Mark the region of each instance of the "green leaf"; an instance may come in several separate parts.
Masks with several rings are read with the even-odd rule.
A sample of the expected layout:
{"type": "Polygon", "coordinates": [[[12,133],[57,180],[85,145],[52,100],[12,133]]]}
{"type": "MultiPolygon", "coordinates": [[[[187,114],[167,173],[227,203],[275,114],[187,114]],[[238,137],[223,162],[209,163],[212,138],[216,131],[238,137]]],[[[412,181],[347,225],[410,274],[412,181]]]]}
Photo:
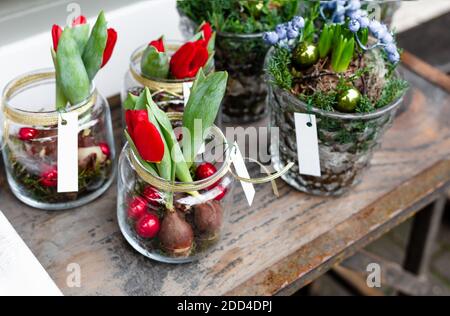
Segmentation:
{"type": "Polygon", "coordinates": [[[156,48],[152,46],[148,46],[145,50],[142,57],[141,62],[141,71],[144,75],[148,77],[159,78],[165,79],[169,77],[170,64],[168,55],[164,52],[158,52],[156,48]]]}
{"type": "MultiPolygon", "coordinates": [[[[158,130],[161,136],[162,140],[164,144],[164,154],[163,158],[160,163],[156,163],[156,165],[160,177],[167,180],[171,180],[171,173],[172,161],[171,156],[167,142],[166,142],[160,126],[155,116],[152,111],[147,111],[149,120],[158,130]]],[[[145,94],[146,94],[145,90],[140,96],[146,98],[145,94]]],[[[146,108],[147,110],[147,106],[146,104],[146,108]]]]}
{"type": "Polygon", "coordinates": [[[146,170],[154,176],[159,176],[155,168],[153,163],[150,163],[146,161],[141,158],[139,152],[136,147],[134,143],[127,130],[124,130],[125,136],[130,146],[130,147],[141,164],[146,170]]]}
{"type": "MultiPolygon", "coordinates": [[[[70,103],[74,105],[79,103],[86,99],[90,94],[90,81],[78,49],[76,41],[72,38],[70,29],[65,29],[62,34],[58,46],[58,50],[56,54],[56,75],[62,92],[70,103]]],[[[62,102],[61,100],[57,102],[62,102]]],[[[61,106],[62,103],[58,105],[61,106]]]]}
{"type": "Polygon", "coordinates": [[[329,53],[331,49],[333,41],[334,33],[334,28],[332,25],[328,24],[326,25],[325,25],[319,39],[319,43],[318,48],[319,48],[320,58],[325,58],[329,53]]]}
{"type": "Polygon", "coordinates": [[[56,53],[52,47],[51,49],[52,58],[55,68],[55,83],[56,87],[55,106],[57,111],[59,111],[63,110],[66,106],[68,101],[63,92],[60,81],[58,73],[58,65],[56,57],[56,53]]]}
{"type": "Polygon", "coordinates": [[[94,26],[88,41],[85,47],[83,55],[83,61],[90,80],[94,79],[97,73],[100,69],[103,61],[103,56],[107,41],[107,24],[104,13],[105,12],[101,11],[94,26]]]}
{"type": "Polygon", "coordinates": [[[201,68],[192,87],[189,100],[185,108],[183,119],[183,127],[190,133],[190,137],[183,136],[183,153],[188,166],[191,166],[200,148],[204,141],[205,133],[213,124],[217,116],[218,111],[226,90],[228,76],[228,72],[218,72],[205,76],[201,68]],[[200,127],[198,123],[202,124],[200,129],[200,127]]]}
{"type": "Polygon", "coordinates": [[[147,108],[147,98],[144,90],[140,95],[141,96],[137,97],[135,104],[135,110],[146,110],[147,108]]]}
{"type": "Polygon", "coordinates": [[[89,24],[82,24],[84,25],[80,25],[70,28],[71,35],[72,37],[76,42],[79,49],[80,55],[82,55],[89,38],[89,34],[90,28],[89,24]]]}
{"type": "Polygon", "coordinates": [[[124,109],[127,110],[135,110],[135,107],[137,102],[139,98],[140,97],[138,97],[131,93],[129,93],[126,100],[124,102],[124,109]]]}
{"type": "Polygon", "coordinates": [[[189,169],[188,165],[187,165],[180,147],[175,134],[173,130],[171,122],[168,117],[166,113],[159,108],[152,99],[150,92],[146,87],[147,102],[150,112],[152,112],[158,122],[161,129],[166,142],[169,148],[170,148],[171,158],[174,164],[177,178],[181,181],[186,182],[193,182],[189,169]]]}

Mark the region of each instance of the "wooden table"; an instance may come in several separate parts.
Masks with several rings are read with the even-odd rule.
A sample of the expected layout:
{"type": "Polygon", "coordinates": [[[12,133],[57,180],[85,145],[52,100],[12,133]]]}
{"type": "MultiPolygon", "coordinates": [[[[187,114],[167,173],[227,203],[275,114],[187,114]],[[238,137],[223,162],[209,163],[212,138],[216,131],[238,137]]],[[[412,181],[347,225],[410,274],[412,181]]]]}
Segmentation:
{"type": "MultiPolygon", "coordinates": [[[[280,180],[278,184],[281,197],[277,199],[272,193],[270,184],[259,186],[253,207],[249,208],[242,193],[236,195],[225,238],[216,250],[200,262],[182,265],[170,265],[154,262],[140,255],[129,246],[119,231],[116,218],[116,184],[97,201],[75,210],[54,213],[35,210],[22,204],[11,195],[2,170],[0,178],[0,207],[51,276],[66,295],[254,295],[291,294],[324,273],[336,264],[412,216],[418,211],[438,199],[450,183],[450,93],[429,82],[403,67],[402,72],[412,85],[410,100],[393,126],[385,135],[382,148],[377,151],[361,183],[348,194],[339,198],[325,198],[306,195],[292,189],[280,180]],[[81,287],[68,287],[65,282],[69,274],[66,269],[72,262],[81,266],[81,287]]],[[[117,106],[112,109],[115,126],[120,127],[120,111],[117,106]]],[[[117,129],[117,140],[121,132],[117,129]]]]}

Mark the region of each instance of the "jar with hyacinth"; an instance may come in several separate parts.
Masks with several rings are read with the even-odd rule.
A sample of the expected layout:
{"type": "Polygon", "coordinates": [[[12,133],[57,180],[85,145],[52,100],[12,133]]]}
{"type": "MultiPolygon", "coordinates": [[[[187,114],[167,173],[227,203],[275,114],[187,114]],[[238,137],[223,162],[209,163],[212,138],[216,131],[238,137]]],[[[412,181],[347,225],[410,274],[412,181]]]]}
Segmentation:
{"type": "Polygon", "coordinates": [[[266,59],[266,67],[269,83],[269,104],[271,108],[271,124],[280,128],[279,140],[272,144],[272,153],[273,163],[276,169],[289,161],[298,161],[296,137],[291,131],[295,128],[294,113],[305,113],[316,116],[317,122],[321,176],[302,175],[298,165],[284,176],[284,180],[299,190],[318,195],[339,195],[345,192],[360,179],[361,172],[368,167],[374,148],[381,142],[381,137],[394,118],[408,86],[396,70],[400,60],[400,52],[396,44],[395,36],[386,25],[370,17],[359,1],[338,1],[316,2],[310,9],[305,17],[295,17],[292,21],[277,26],[275,30],[264,34],[264,40],[273,46],[266,59]]]}

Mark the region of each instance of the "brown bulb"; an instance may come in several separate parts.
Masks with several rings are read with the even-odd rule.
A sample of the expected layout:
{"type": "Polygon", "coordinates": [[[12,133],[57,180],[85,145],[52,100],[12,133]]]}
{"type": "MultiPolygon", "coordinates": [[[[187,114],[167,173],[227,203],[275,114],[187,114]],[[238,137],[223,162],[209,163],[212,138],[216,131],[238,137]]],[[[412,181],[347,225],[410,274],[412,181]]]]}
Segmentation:
{"type": "Polygon", "coordinates": [[[188,256],[192,248],[194,236],[192,228],[178,212],[174,211],[167,212],[162,221],[160,230],[158,236],[162,246],[164,250],[171,254],[175,256],[188,256]]]}
{"type": "Polygon", "coordinates": [[[209,236],[215,238],[220,230],[222,224],[223,216],[223,210],[219,202],[214,201],[197,205],[194,209],[194,219],[195,225],[198,230],[202,235],[204,234],[209,236]]]}

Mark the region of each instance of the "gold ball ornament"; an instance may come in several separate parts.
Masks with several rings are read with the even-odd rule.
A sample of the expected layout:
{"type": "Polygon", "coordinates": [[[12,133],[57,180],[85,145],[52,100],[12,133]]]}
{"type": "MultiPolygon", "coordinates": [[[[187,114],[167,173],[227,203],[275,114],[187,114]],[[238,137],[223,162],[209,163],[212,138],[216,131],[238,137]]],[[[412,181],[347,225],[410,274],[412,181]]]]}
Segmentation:
{"type": "Polygon", "coordinates": [[[309,43],[302,42],[294,51],[293,56],[295,65],[300,68],[307,68],[315,64],[319,59],[319,52],[318,47],[314,45],[309,43]]]}
{"type": "Polygon", "coordinates": [[[361,93],[355,88],[353,87],[346,90],[338,96],[338,102],[336,106],[335,105],[335,109],[341,112],[349,113],[354,112],[361,99],[361,93]]]}

